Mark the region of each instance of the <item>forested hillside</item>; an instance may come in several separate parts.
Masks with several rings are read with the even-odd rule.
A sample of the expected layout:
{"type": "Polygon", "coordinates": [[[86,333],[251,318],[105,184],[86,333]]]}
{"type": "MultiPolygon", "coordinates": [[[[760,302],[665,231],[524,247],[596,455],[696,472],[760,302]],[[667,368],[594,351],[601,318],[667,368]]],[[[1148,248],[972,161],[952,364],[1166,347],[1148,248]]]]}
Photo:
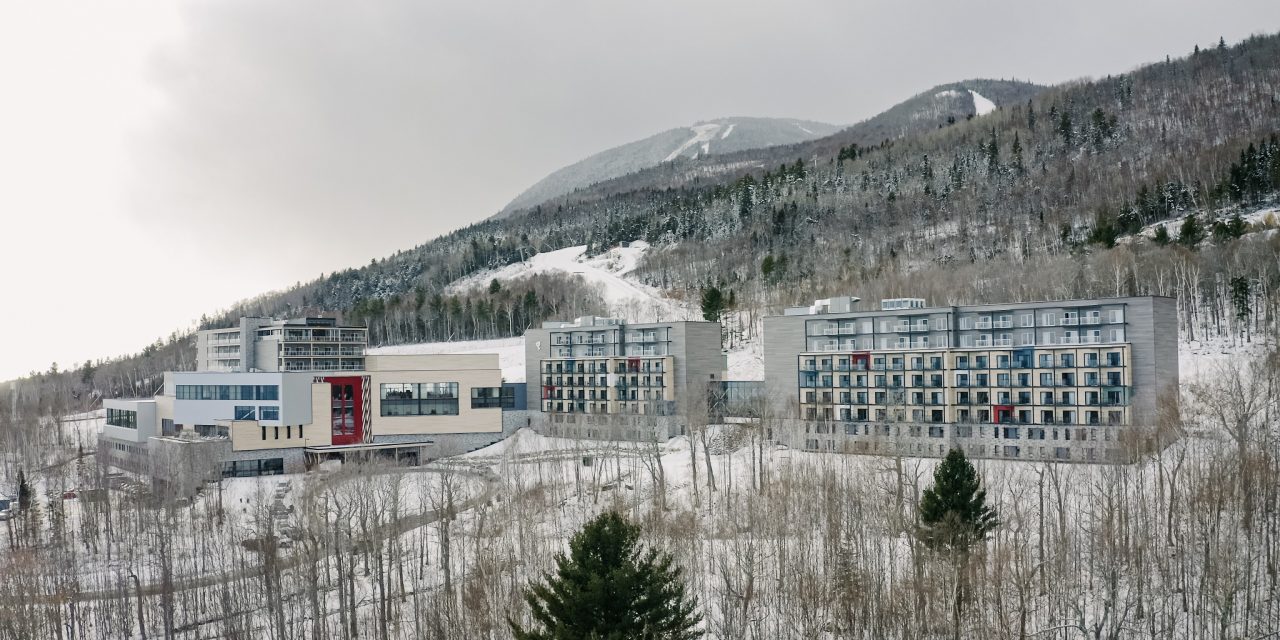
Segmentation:
{"type": "MultiPolygon", "coordinates": [[[[976,81],[935,88],[876,118],[829,137],[806,143],[676,162],[579,191],[569,199],[499,220],[487,220],[354,270],[336,272],[282,292],[260,296],[205,319],[204,326],[226,325],[241,314],[293,316],[314,312],[336,313],[349,322],[369,323],[374,342],[472,339],[516,335],[542,319],[605,311],[599,297],[567,275],[547,275],[450,295],[446,285],[478,271],[514,263],[544,251],[585,244],[592,253],[622,242],[643,239],[654,245],[633,275],[686,301],[713,285],[732,291],[737,306],[756,315],[815,296],[854,292],[869,301],[883,295],[917,295],[936,303],[1148,293],[1180,296],[1185,337],[1197,335],[1204,320],[1220,331],[1244,309],[1255,323],[1277,283],[1272,233],[1244,233],[1260,226],[1214,220],[1266,206],[1280,186],[1280,37],[1273,35],[1203,50],[1113,76],[1040,90],[1035,84],[976,81]],[[925,118],[905,135],[892,137],[929,96],[972,102],[970,88],[1001,107],[983,116],[925,118]],[[1125,237],[1159,221],[1177,219],[1169,232],[1131,243],[1125,237]]],[[[114,375],[122,380],[148,376],[159,367],[130,359],[121,361],[144,375],[114,375]]],[[[182,367],[192,359],[175,344],[163,366],[182,367]]]]}
{"type": "Polygon", "coordinates": [[[802,120],[771,118],[722,118],[657,133],[647,138],[605,150],[553,172],[515,197],[498,215],[503,216],[538,205],[548,200],[603,181],[629,174],[667,162],[801,142],[830,135],[841,128],[835,125],[802,120]]]}

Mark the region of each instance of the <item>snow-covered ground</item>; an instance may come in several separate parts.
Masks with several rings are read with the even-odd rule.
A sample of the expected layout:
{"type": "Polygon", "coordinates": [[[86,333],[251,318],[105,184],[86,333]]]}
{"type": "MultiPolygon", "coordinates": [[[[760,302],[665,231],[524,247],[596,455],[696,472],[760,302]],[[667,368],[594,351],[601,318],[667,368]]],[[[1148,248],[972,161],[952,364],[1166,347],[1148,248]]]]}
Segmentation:
{"type": "Polygon", "coordinates": [[[586,256],[586,246],[581,245],[538,254],[526,261],[496,269],[479,272],[453,282],[445,290],[451,293],[458,293],[488,286],[491,280],[505,281],[516,280],[534,275],[556,273],[581,276],[587,283],[599,288],[612,314],[637,322],[683,319],[690,317],[690,312],[675,301],[664,296],[660,290],[637,282],[625,276],[633,271],[650,246],[642,241],[635,241],[624,247],[615,247],[596,256],[586,256]]]}
{"type": "Polygon", "coordinates": [[[368,349],[367,353],[371,355],[388,355],[463,354],[498,354],[503,379],[508,382],[521,382],[525,381],[524,356],[524,342],[522,336],[488,340],[422,343],[385,346],[368,349]]]}
{"type": "MultiPolygon", "coordinates": [[[[1214,212],[1211,218],[1205,220],[1203,211],[1185,212],[1168,220],[1160,221],[1147,225],[1135,234],[1117,239],[1118,244],[1130,242],[1135,238],[1153,238],[1159,228],[1164,227],[1170,238],[1176,239],[1180,232],[1181,227],[1187,216],[1193,213],[1200,216],[1200,222],[1207,227],[1217,220],[1228,220],[1238,212],[1234,207],[1214,212]]],[[[1240,212],[1242,220],[1251,227],[1250,232],[1271,232],[1280,227],[1280,207],[1268,206],[1245,212],[1240,212]]]]}
{"type": "Polygon", "coordinates": [[[688,140],[669,154],[663,161],[670,162],[678,157],[691,147],[697,145],[701,145],[703,155],[709,153],[709,149],[710,141],[714,139],[717,133],[721,131],[722,125],[713,123],[701,124],[690,127],[694,134],[692,138],[688,140]]]}
{"type": "Polygon", "coordinates": [[[972,96],[976,115],[981,116],[995,111],[997,107],[995,103],[973,90],[968,90],[972,96]]]}

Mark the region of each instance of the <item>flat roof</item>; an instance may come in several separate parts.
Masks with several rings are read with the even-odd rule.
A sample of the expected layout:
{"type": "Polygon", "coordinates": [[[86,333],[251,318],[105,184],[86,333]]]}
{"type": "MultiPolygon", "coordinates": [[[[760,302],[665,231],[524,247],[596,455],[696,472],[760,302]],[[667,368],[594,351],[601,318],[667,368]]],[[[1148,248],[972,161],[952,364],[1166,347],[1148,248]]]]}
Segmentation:
{"type": "MultiPolygon", "coordinates": [[[[1170,296],[1148,295],[1150,296],[1126,296],[1029,301],[1015,301],[990,303],[946,305],[914,308],[853,310],[846,312],[832,312],[788,314],[774,314],[764,317],[805,317],[867,315],[919,315],[933,313],[981,311],[985,309],[1014,309],[1038,306],[1091,306],[1122,303],[1127,301],[1151,299],[1175,299],[1170,296]]],[[[810,309],[810,304],[784,308],[787,309],[810,309]]]]}

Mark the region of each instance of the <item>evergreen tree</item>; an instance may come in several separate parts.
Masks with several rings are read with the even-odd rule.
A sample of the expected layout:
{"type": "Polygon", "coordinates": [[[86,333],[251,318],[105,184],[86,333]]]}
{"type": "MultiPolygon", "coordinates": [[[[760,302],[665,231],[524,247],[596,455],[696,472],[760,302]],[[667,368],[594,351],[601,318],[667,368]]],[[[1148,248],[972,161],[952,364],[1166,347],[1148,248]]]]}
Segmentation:
{"type": "Polygon", "coordinates": [[[775,265],[775,261],[772,255],[766,255],[761,264],[761,275],[765,280],[769,280],[774,270],[775,265]]]}
{"type": "Polygon", "coordinates": [[[1071,146],[1074,138],[1074,133],[1072,120],[1069,111],[1064,109],[1061,114],[1058,124],[1058,132],[1062,137],[1066,146],[1071,146]]]}
{"type": "Polygon", "coordinates": [[[1232,303],[1235,308],[1236,315],[1236,319],[1244,323],[1251,314],[1250,302],[1251,294],[1251,288],[1249,278],[1242,276],[1238,276],[1230,279],[1230,290],[1232,303]]]}
{"type": "Polygon", "coordinates": [[[722,292],[714,285],[703,290],[701,297],[701,309],[705,320],[710,321],[719,321],[721,315],[726,308],[726,301],[722,292]]]}
{"type": "Polygon", "coordinates": [[[557,554],[555,572],[546,574],[542,582],[532,585],[525,593],[536,627],[527,629],[508,618],[516,640],[695,640],[704,634],[696,628],[702,619],[696,611],[696,599],[686,595],[680,568],[676,567],[672,556],[653,549],[642,550],[639,545],[640,528],[615,512],[606,512],[587,523],[570,541],[570,555],[557,554]]]}
{"type": "Polygon", "coordinates": [[[33,492],[29,483],[28,483],[23,469],[19,469],[17,478],[18,486],[18,505],[20,510],[26,512],[31,506],[31,501],[33,492]]]}
{"type": "Polygon", "coordinates": [[[997,512],[986,504],[985,490],[981,489],[981,479],[960,448],[953,448],[935,470],[933,486],[924,491],[919,506],[920,525],[918,531],[919,538],[931,549],[964,553],[975,544],[983,540],[999,523],[997,512]]]}
{"type": "Polygon", "coordinates": [[[1169,244],[1170,238],[1167,226],[1162,224],[1156,228],[1154,236],[1154,242],[1159,245],[1163,246],[1169,244]]]}
{"type": "Polygon", "coordinates": [[[1015,130],[1015,136],[1011,149],[1013,166],[1016,173],[1020,176],[1025,175],[1026,171],[1022,155],[1023,151],[1019,135],[1015,130]]]}
{"type": "Polygon", "coordinates": [[[990,140],[986,148],[988,156],[988,172],[991,176],[997,173],[999,169],[999,147],[996,132],[993,125],[990,134],[990,140]]]}
{"type": "Polygon", "coordinates": [[[964,603],[967,598],[967,571],[970,560],[970,548],[984,540],[990,532],[999,525],[998,515],[994,509],[986,504],[985,490],[981,489],[981,479],[960,448],[952,448],[934,472],[934,485],[925,490],[920,501],[917,536],[928,548],[946,555],[954,574],[954,588],[952,596],[952,639],[961,639],[961,624],[964,603]]]}
{"type": "Polygon", "coordinates": [[[1199,243],[1204,240],[1205,233],[1197,218],[1194,214],[1190,214],[1184,221],[1180,229],[1178,242],[1188,248],[1193,249],[1197,247],[1199,243]]]}
{"type": "Polygon", "coordinates": [[[1239,238],[1247,231],[1247,225],[1238,213],[1226,221],[1219,220],[1214,222],[1212,226],[1212,234],[1215,241],[1223,242],[1239,238]]]}
{"type": "Polygon", "coordinates": [[[491,280],[488,290],[490,294],[495,294],[500,292],[502,287],[500,282],[496,278],[491,280]]]}

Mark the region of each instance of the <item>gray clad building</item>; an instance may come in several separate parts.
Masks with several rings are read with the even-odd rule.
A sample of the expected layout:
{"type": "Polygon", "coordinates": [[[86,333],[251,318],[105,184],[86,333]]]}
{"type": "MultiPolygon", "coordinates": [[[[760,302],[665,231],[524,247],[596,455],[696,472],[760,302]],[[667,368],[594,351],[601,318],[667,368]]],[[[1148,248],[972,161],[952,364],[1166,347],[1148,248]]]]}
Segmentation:
{"type": "Polygon", "coordinates": [[[364,353],[368,340],[368,330],[361,326],[339,326],[335,319],[314,317],[288,320],[277,320],[259,317],[242,317],[236,327],[198,331],[196,336],[197,358],[196,371],[246,372],[257,371],[358,371],[364,368],[364,353]]]}
{"type": "MultiPolygon", "coordinates": [[[[708,384],[722,380],[727,367],[718,322],[686,321],[632,324],[620,319],[588,316],[571,321],[544,322],[542,327],[528,330],[525,335],[527,406],[541,424],[608,424],[649,425],[672,434],[679,432],[679,417],[695,412],[705,415],[708,384]],[[611,420],[630,416],[635,420],[611,420]]],[[[607,437],[603,429],[590,428],[579,433],[589,437],[607,437]]],[[[613,432],[608,437],[628,437],[626,433],[613,432]]]]}
{"type": "Polygon", "coordinates": [[[825,299],[764,319],[765,383],[777,441],[808,450],[939,456],[957,446],[973,457],[1089,461],[1122,461],[1136,443],[1154,438],[1160,407],[1177,404],[1178,362],[1176,310],[1172,297],[1142,297],[958,306],[928,306],[919,298],[883,300],[876,310],[862,310],[856,297],[825,299]]]}

